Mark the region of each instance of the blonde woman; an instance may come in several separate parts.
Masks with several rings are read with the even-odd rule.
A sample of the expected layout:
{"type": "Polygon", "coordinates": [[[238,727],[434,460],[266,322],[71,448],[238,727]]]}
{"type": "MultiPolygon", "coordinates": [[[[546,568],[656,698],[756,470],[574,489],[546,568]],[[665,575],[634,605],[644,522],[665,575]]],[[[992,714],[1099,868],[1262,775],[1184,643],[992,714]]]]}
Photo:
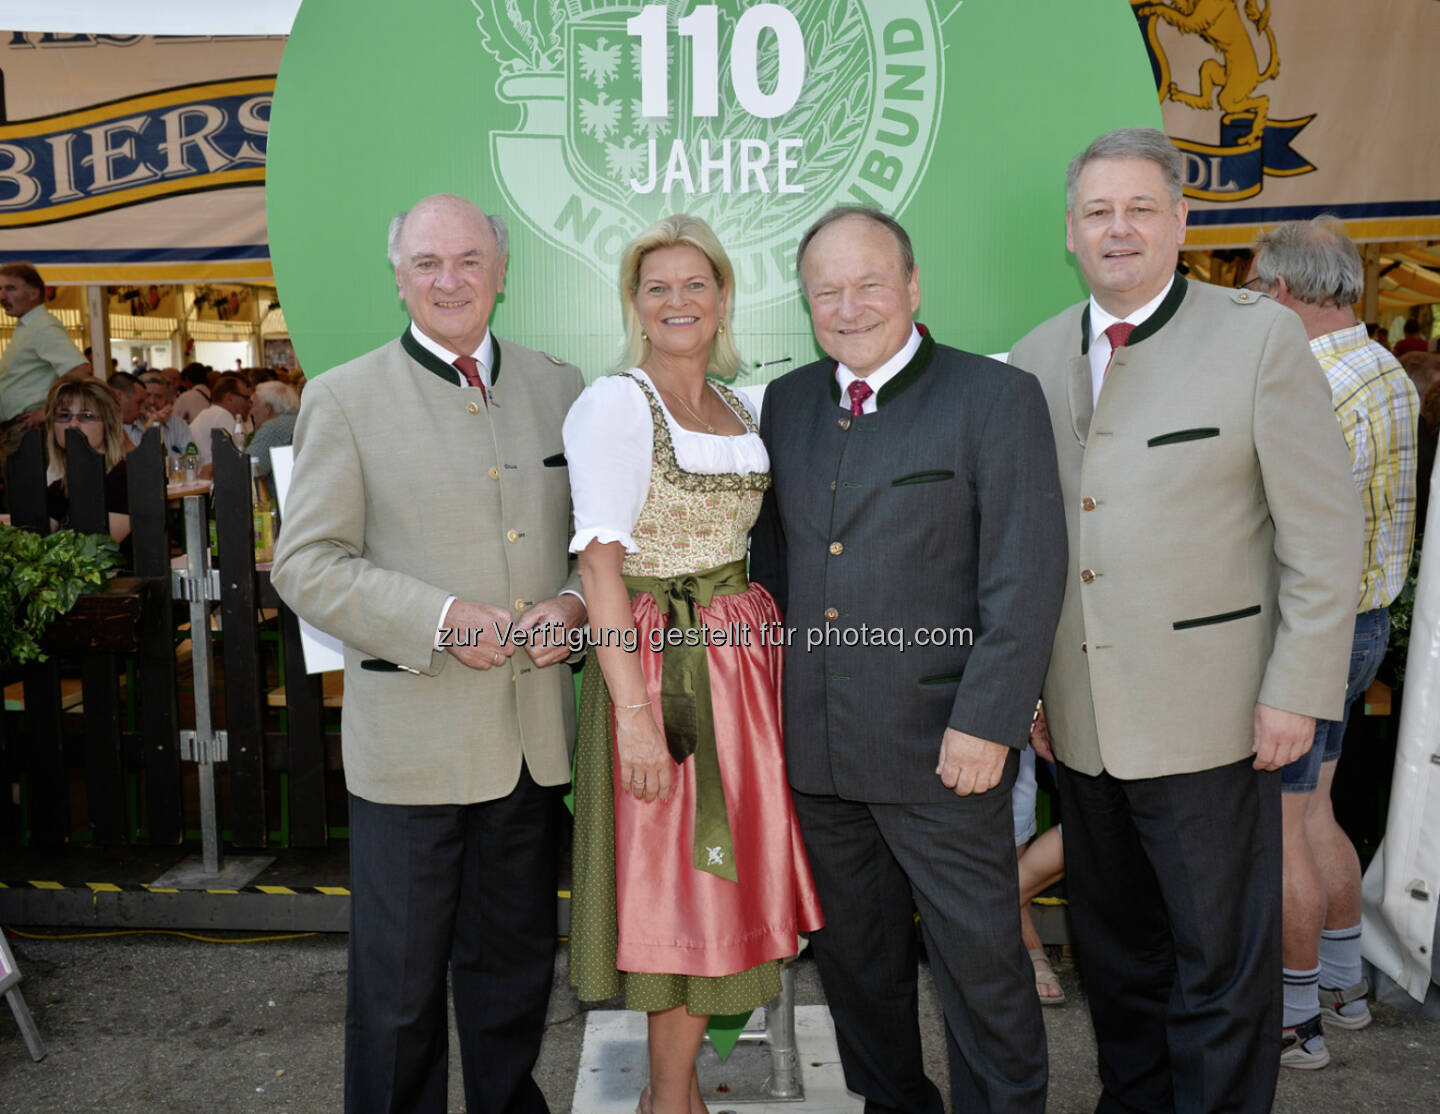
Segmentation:
{"type": "Polygon", "coordinates": [[[797,932],[819,928],[822,919],[786,783],[781,737],[779,616],[772,597],[745,577],[747,539],[769,481],[768,458],[749,405],[710,376],[731,377],[740,364],[726,321],[734,284],[731,264],[710,228],[697,218],[677,214],[659,221],[627,246],[621,260],[620,293],[627,338],[621,370],[592,384],[572,407],[563,430],[577,526],[571,549],[578,553],[594,643],[586,666],[575,784],[576,822],[570,975],[584,1001],[624,994],[628,1008],[647,1011],[652,1079],[640,1098],[640,1114],[704,1114],[693,1062],[710,1014],[743,1013],[778,994],[780,962],[797,951],[797,932]]]}
{"type": "Polygon", "coordinates": [[[47,431],[47,509],[53,528],[68,527],[70,518],[66,453],[66,433],[72,427],[81,431],[92,450],[103,455],[105,463],[105,494],[110,536],[117,542],[124,542],[130,535],[125,435],[121,421],[120,404],[114,392],[99,379],[58,379],[49,390],[44,407],[44,425],[47,431]]]}

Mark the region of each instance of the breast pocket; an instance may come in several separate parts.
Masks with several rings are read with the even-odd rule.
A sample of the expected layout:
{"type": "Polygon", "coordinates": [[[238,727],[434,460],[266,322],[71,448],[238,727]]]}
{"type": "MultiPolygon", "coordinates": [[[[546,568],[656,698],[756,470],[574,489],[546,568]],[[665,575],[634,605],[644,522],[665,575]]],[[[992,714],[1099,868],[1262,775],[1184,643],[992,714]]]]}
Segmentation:
{"type": "Polygon", "coordinates": [[[942,482],[955,479],[955,471],[946,469],[937,469],[912,472],[891,480],[891,486],[895,487],[942,482]]]}
{"type": "Polygon", "coordinates": [[[1197,427],[1176,431],[1152,437],[1147,440],[1147,447],[1153,448],[1218,437],[1220,433],[1219,427],[1197,427]]]}

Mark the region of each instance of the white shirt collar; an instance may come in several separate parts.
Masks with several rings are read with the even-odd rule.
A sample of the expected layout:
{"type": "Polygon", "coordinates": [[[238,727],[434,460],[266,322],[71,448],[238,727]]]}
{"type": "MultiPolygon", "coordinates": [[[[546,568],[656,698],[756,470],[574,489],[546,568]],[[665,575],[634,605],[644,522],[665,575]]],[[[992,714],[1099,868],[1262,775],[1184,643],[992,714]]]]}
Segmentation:
{"type": "Polygon", "coordinates": [[[1117,318],[1101,307],[1092,294],[1089,301],[1090,319],[1090,340],[1088,352],[1092,383],[1092,404],[1097,406],[1104,378],[1112,353],[1112,346],[1104,330],[1121,320],[1137,327],[1153,315],[1170,291],[1174,282],[1173,273],[1170,280],[1154,298],[1123,318],[1117,318]]]}
{"type": "MultiPolygon", "coordinates": [[[[861,412],[868,414],[875,412],[878,406],[877,397],[880,389],[909,364],[921,343],[921,335],[916,327],[912,324],[910,336],[899,351],[864,379],[873,392],[865,401],[861,412]]],[[[848,411],[851,405],[848,391],[850,383],[859,378],[844,363],[838,363],[836,375],[840,391],[840,407],[848,411]]]]}
{"type": "MultiPolygon", "coordinates": [[[[493,344],[491,332],[488,327],[479,346],[470,354],[477,360],[481,380],[488,387],[491,383],[490,369],[493,363],[493,344]]],[[[412,337],[424,348],[448,365],[452,365],[457,357],[455,353],[432,339],[412,322],[409,327],[412,337]]],[[[463,387],[468,385],[457,368],[455,372],[458,384],[463,387]]]]}
{"type": "Polygon", "coordinates": [[[1170,291],[1174,282],[1174,274],[1163,288],[1154,298],[1123,318],[1114,316],[1100,306],[1092,294],[1090,301],[1090,332],[1092,346],[1110,325],[1121,321],[1138,326],[1153,315],[1170,291]]]}

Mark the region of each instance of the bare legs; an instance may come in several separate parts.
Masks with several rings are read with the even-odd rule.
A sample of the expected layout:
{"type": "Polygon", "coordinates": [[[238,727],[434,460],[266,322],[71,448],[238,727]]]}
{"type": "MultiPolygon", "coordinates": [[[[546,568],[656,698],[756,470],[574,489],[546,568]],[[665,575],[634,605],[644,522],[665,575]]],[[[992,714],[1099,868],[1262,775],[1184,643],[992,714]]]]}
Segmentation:
{"type": "Polygon", "coordinates": [[[709,1114],[701,1096],[695,1069],[695,1059],[709,1020],[708,1016],[693,1016],[681,1005],[665,1011],[648,1013],[648,1032],[651,1076],[649,1089],[641,1096],[639,1114],[709,1114]]]}
{"type": "Polygon", "coordinates": [[[1292,793],[1282,796],[1284,843],[1284,966],[1294,969],[1311,969],[1317,965],[1321,928],[1345,928],[1361,922],[1361,875],[1358,857],[1352,844],[1333,816],[1331,791],[1337,763],[1329,760],[1321,766],[1317,789],[1310,793],[1292,793]]]}
{"type": "Polygon", "coordinates": [[[1036,968],[1036,993],[1043,1002],[1060,1002],[1065,994],[1043,952],[1043,942],[1034,923],[1031,907],[1032,899],[1064,876],[1063,848],[1060,829],[1052,826],[1019,851],[1019,885],[1022,941],[1036,968]]]}
{"type": "Polygon", "coordinates": [[[1307,793],[1286,793],[1282,795],[1283,871],[1283,966],[1294,971],[1308,971],[1317,967],[1320,936],[1326,913],[1326,889],[1310,842],[1307,816],[1319,795],[1318,790],[1307,793]]]}
{"type": "Polygon", "coordinates": [[[1361,873],[1358,855],[1352,843],[1334,817],[1331,794],[1337,762],[1327,762],[1322,765],[1317,791],[1306,817],[1306,835],[1318,870],[1325,886],[1326,908],[1323,925],[1327,929],[1344,928],[1361,923],[1361,873]]]}
{"type": "Polygon", "coordinates": [[[1019,882],[1020,900],[1027,910],[1030,902],[1038,895],[1064,877],[1064,861],[1061,829],[1056,826],[1047,829],[1025,848],[1019,859],[1019,882]]]}

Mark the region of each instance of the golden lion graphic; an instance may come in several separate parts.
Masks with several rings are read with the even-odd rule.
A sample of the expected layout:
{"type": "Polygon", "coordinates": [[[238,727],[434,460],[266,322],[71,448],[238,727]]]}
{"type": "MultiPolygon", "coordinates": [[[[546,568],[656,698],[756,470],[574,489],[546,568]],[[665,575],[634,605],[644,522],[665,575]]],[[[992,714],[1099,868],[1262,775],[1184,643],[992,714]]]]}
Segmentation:
{"type": "MultiPolygon", "coordinates": [[[[1265,72],[1260,72],[1257,54],[1240,11],[1240,0],[1174,0],[1170,3],[1147,3],[1135,6],[1138,15],[1166,21],[1184,34],[1197,34],[1220,54],[1220,59],[1208,59],[1199,67],[1199,90],[1194,94],[1183,90],[1171,79],[1161,96],[1203,111],[1211,108],[1213,98],[1227,114],[1255,113],[1252,127],[1242,143],[1260,138],[1268,118],[1269,97],[1255,92],[1258,85],[1278,75],[1279,61],[1273,31],[1269,28],[1270,2],[1265,0],[1263,8],[1257,0],[1245,0],[1244,15],[1268,41],[1270,58],[1265,72]]],[[[1151,34],[1152,43],[1160,54],[1159,44],[1151,34]]]]}

